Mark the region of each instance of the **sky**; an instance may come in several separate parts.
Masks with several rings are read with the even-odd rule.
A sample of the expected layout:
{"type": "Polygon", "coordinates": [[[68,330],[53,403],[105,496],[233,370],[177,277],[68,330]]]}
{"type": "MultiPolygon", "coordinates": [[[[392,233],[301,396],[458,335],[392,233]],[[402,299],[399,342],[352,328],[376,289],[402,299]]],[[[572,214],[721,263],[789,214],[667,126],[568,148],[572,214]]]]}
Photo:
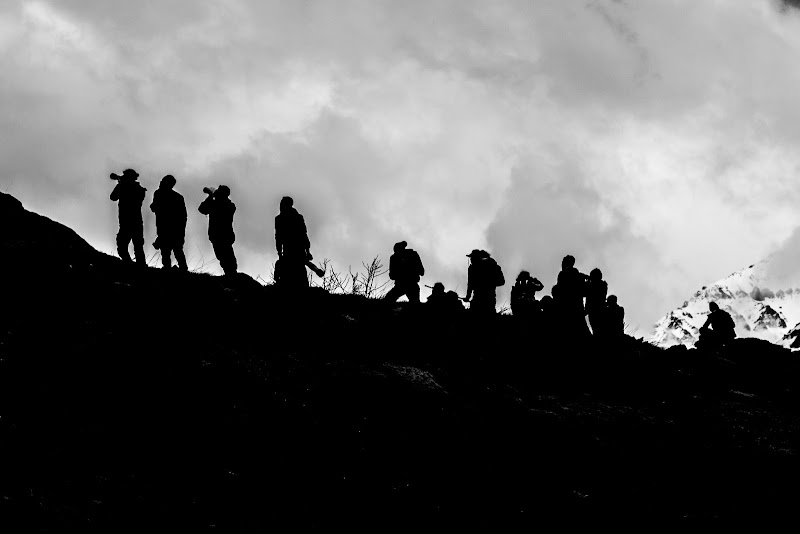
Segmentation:
{"type": "Polygon", "coordinates": [[[281,196],[290,195],[307,222],[314,256],[344,271],[378,255],[387,266],[394,242],[403,240],[420,253],[426,269],[425,285],[438,281],[464,295],[469,251],[486,248],[502,265],[507,282],[498,293],[498,304],[507,303],[511,283],[522,268],[551,288],[565,254],[572,254],[583,273],[599,267],[639,335],[649,332],[654,322],[705,285],[769,256],[779,259],[780,277],[792,278],[800,261],[800,105],[800,11],[779,0],[145,0],[0,0],[0,189],[19,198],[26,207],[70,226],[101,251],[115,254],[116,205],[107,198],[113,186],[107,175],[132,166],[148,190],[145,211],[146,250],[150,256],[156,227],[147,207],[162,175],[173,173],[190,212],[185,250],[191,267],[220,273],[206,236],[207,220],[196,211],[206,185],[228,184],[237,207],[235,248],[241,272],[268,280],[275,257],[274,220],[281,196]]]}

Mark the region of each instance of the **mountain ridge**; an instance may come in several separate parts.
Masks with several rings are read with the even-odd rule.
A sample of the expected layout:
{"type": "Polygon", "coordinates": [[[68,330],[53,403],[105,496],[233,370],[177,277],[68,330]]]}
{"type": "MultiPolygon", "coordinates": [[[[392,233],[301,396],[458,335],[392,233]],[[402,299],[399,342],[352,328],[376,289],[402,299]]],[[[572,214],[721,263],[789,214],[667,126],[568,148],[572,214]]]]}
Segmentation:
{"type": "Polygon", "coordinates": [[[733,273],[697,291],[679,307],[669,312],[655,324],[653,333],[647,340],[663,348],[678,345],[693,347],[699,338],[699,332],[708,314],[708,304],[713,301],[734,318],[736,334],[741,338],[759,338],[790,349],[800,348],[800,341],[797,336],[800,325],[800,287],[771,288],[765,283],[769,266],[769,260],[764,260],[733,273]]]}
{"type": "Polygon", "coordinates": [[[793,518],[799,491],[793,481],[800,477],[800,365],[790,351],[757,339],[740,339],[722,352],[657,347],[626,336],[614,345],[567,342],[509,315],[482,319],[430,315],[426,309],[313,290],[300,299],[242,275],[222,276],[129,266],[88,246],[77,234],[1,194],[0,277],[6,282],[0,312],[0,454],[0,529],[11,532],[71,531],[140,532],[162,524],[173,530],[259,531],[346,528],[351,531],[408,531],[414,529],[514,530],[558,526],[735,523],[793,518]]]}

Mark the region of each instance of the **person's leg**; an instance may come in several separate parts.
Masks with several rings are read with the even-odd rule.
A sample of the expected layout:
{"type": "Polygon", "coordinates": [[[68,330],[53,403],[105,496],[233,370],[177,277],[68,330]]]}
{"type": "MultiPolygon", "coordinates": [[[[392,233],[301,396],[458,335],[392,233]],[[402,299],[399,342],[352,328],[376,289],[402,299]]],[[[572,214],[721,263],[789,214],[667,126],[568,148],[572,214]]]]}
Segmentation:
{"type": "Polygon", "coordinates": [[[214,246],[215,252],[223,270],[226,275],[234,275],[237,271],[237,264],[233,249],[232,243],[220,243],[214,246]]]}
{"type": "Polygon", "coordinates": [[[189,270],[187,264],[183,249],[184,243],[184,239],[179,239],[174,244],[174,249],[173,249],[176,259],[178,265],[181,270],[185,271],[189,270]]]}
{"type": "Polygon", "coordinates": [[[409,283],[406,288],[406,294],[410,303],[415,304],[420,304],[420,288],[418,283],[409,283]]]}
{"type": "Polygon", "coordinates": [[[131,238],[128,232],[126,227],[120,226],[116,239],[117,251],[119,256],[124,262],[129,263],[133,263],[129,253],[128,248],[131,238]]]}
{"type": "Polygon", "coordinates": [[[131,237],[133,242],[136,261],[137,264],[144,265],[146,264],[146,257],[144,251],[144,246],[143,225],[139,224],[133,229],[133,233],[131,237]]]}
{"type": "Polygon", "coordinates": [[[163,239],[159,238],[160,249],[162,262],[162,268],[167,269],[171,268],[172,243],[170,243],[167,239],[163,239]]]}
{"type": "Polygon", "coordinates": [[[384,297],[384,300],[391,302],[396,302],[398,298],[400,298],[404,293],[403,289],[396,283],[395,284],[384,297]]]}

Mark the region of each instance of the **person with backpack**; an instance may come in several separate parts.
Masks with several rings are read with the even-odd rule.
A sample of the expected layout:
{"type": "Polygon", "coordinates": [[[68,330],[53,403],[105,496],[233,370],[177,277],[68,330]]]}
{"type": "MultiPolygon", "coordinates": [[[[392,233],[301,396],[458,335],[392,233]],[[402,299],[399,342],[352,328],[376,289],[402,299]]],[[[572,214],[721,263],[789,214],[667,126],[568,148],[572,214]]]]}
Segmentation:
{"type": "Polygon", "coordinates": [[[126,263],[133,263],[128,250],[129,244],[133,243],[134,251],[137,265],[146,265],[146,259],[144,251],[144,234],[141,207],[146,195],[146,189],[137,180],[139,175],[134,169],[126,169],[121,176],[113,173],[109,176],[112,180],[116,180],[117,184],[110,195],[110,200],[118,202],[119,231],[116,237],[116,244],[119,257],[126,263]]]}
{"type": "Polygon", "coordinates": [[[410,303],[420,303],[420,293],[419,282],[425,271],[418,253],[412,249],[407,248],[407,241],[402,241],[395,244],[393,248],[394,252],[390,258],[389,274],[390,279],[394,281],[394,286],[386,295],[384,299],[389,302],[396,302],[401,296],[406,295],[410,303]]]}
{"type": "Polygon", "coordinates": [[[505,284],[505,280],[499,264],[484,250],[475,249],[466,256],[470,258],[470,264],[468,270],[468,280],[467,293],[464,301],[470,302],[470,310],[472,314],[493,315],[496,311],[496,288],[505,284]]]}
{"type": "Polygon", "coordinates": [[[180,270],[187,272],[188,268],[183,250],[187,220],[187,212],[183,195],[174,190],[176,179],[171,175],[167,175],[162,178],[158,189],[154,193],[150,208],[156,217],[157,237],[153,247],[161,251],[163,269],[171,268],[171,258],[173,251],[180,270]]]}
{"type": "Polygon", "coordinates": [[[233,226],[233,220],[236,209],[235,204],[229,199],[230,191],[229,186],[221,185],[215,189],[208,186],[202,190],[209,196],[199,205],[198,212],[208,216],[209,221],[208,234],[216,256],[225,274],[230,276],[237,273],[237,263],[233,248],[235,237],[233,226]]]}
{"type": "Polygon", "coordinates": [[[700,338],[697,343],[697,348],[715,348],[722,347],[730,343],[736,337],[734,321],[729,313],[719,308],[718,304],[713,301],[709,303],[709,314],[707,320],[700,329],[700,338]]]}

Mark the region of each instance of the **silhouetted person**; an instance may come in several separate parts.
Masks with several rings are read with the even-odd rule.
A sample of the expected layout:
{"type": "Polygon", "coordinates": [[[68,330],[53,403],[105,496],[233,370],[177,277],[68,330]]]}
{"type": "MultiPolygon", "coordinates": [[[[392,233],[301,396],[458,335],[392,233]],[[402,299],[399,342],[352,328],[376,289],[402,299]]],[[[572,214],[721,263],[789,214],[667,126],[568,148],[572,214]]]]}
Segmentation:
{"type": "Polygon", "coordinates": [[[308,287],[308,279],[305,268],[312,258],[310,251],[310,243],[304,218],[294,207],[292,197],[285,196],[281,200],[279,206],[280,212],[275,218],[275,234],[276,248],[281,266],[281,275],[279,284],[287,288],[298,289],[308,287]]]}
{"type": "Polygon", "coordinates": [[[585,308],[592,330],[594,337],[602,337],[605,333],[605,318],[607,306],[606,300],[608,288],[607,282],[602,279],[602,273],[597,267],[590,272],[588,281],[586,283],[586,299],[585,308]]]}
{"type": "Polygon", "coordinates": [[[389,276],[394,282],[393,288],[388,292],[384,298],[390,302],[394,302],[403,295],[407,296],[409,302],[414,303],[419,303],[419,295],[420,291],[419,284],[420,277],[424,275],[424,268],[417,252],[412,249],[407,248],[407,244],[404,240],[395,244],[393,248],[394,252],[390,257],[389,276]]]}
{"type": "Polygon", "coordinates": [[[724,346],[729,343],[736,337],[735,328],[735,324],[730,314],[719,308],[716,302],[709,302],[709,308],[710,312],[706,321],[700,329],[700,338],[697,344],[698,347],[709,348],[715,348],[724,346]]]}
{"type": "Polygon", "coordinates": [[[185,238],[185,232],[187,220],[187,212],[183,196],[173,189],[177,180],[171,175],[167,175],[162,178],[158,189],[154,193],[150,208],[156,217],[157,237],[153,247],[161,251],[162,263],[163,268],[167,269],[171,268],[171,258],[173,251],[179,267],[183,272],[188,269],[183,249],[185,238]]]}
{"type": "Polygon", "coordinates": [[[237,271],[237,263],[233,248],[235,237],[233,226],[233,219],[236,208],[234,203],[229,198],[230,190],[226,185],[221,185],[216,189],[208,187],[202,190],[209,196],[199,205],[198,211],[203,214],[208,215],[209,222],[208,235],[219,263],[226,275],[234,275],[237,271]]]}
{"type": "Polygon", "coordinates": [[[535,317],[539,311],[539,304],[535,297],[535,293],[543,289],[543,285],[537,278],[532,278],[528,272],[523,270],[519,274],[514,285],[511,290],[511,308],[513,316],[524,319],[530,319],[535,317]]]}
{"type": "Polygon", "coordinates": [[[487,251],[475,249],[466,256],[470,258],[470,265],[468,269],[468,286],[465,301],[470,303],[470,310],[472,314],[491,315],[495,314],[496,300],[496,287],[504,285],[505,282],[501,268],[487,251]]]}
{"type": "Polygon", "coordinates": [[[426,308],[429,312],[440,315],[452,316],[464,311],[463,304],[455,291],[449,291],[445,292],[445,286],[441,283],[437,281],[432,288],[432,292],[426,302],[426,308]]]}
{"type": "Polygon", "coordinates": [[[586,324],[583,298],[586,292],[586,284],[587,276],[574,267],[575,257],[568,255],[562,259],[562,269],[559,273],[557,281],[558,292],[553,295],[556,300],[558,311],[564,315],[564,325],[569,333],[580,337],[590,335],[586,324]]]}
{"type": "Polygon", "coordinates": [[[617,298],[614,294],[607,297],[602,329],[604,337],[612,338],[613,339],[622,337],[624,334],[624,308],[617,303],[617,298]]]}
{"type": "Polygon", "coordinates": [[[438,311],[444,310],[446,298],[445,287],[441,282],[437,282],[432,286],[432,291],[426,302],[428,308],[438,311]]]}
{"type": "Polygon", "coordinates": [[[119,231],[116,237],[117,250],[120,257],[125,263],[132,263],[128,248],[130,243],[133,242],[136,264],[144,265],[146,261],[144,250],[144,234],[141,207],[145,197],[146,189],[137,182],[138,174],[134,169],[126,169],[121,176],[111,173],[110,178],[118,181],[110,196],[110,200],[118,202],[119,231]]]}

